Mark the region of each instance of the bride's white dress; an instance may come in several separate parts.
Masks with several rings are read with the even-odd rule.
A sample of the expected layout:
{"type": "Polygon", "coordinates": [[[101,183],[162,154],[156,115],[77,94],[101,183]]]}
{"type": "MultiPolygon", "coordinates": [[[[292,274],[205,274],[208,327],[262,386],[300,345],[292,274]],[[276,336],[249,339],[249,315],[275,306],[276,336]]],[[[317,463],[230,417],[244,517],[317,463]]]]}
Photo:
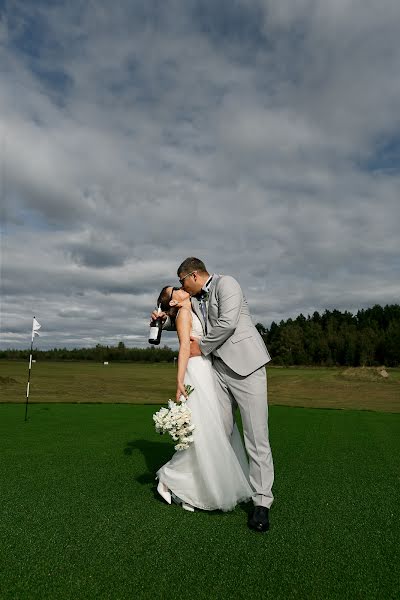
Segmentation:
{"type": "MultiPolygon", "coordinates": [[[[189,359],[184,384],[190,384],[194,389],[187,401],[187,406],[192,410],[192,422],[196,427],[193,433],[194,441],[188,449],[175,453],[169,462],[157,471],[157,477],[174,495],[184,502],[200,509],[209,510],[220,509],[224,511],[232,510],[239,502],[249,499],[253,493],[248,480],[248,463],[241,437],[236,425],[231,440],[227,438],[224,428],[215,386],[211,358],[200,356],[189,359]]],[[[203,335],[201,323],[196,314],[192,313],[193,321],[191,335],[200,339],[203,335]]]]}

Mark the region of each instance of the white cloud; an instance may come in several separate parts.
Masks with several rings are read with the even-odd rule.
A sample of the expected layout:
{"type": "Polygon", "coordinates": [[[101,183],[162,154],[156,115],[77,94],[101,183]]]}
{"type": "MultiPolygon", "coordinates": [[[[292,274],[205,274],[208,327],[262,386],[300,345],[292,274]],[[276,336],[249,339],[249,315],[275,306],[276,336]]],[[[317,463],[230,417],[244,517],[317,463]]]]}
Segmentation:
{"type": "Polygon", "coordinates": [[[352,310],[375,303],[398,302],[400,292],[398,259],[399,165],[395,158],[384,158],[385,146],[399,147],[399,3],[386,0],[379,6],[369,2],[267,1],[221,5],[210,2],[200,15],[194,2],[164,2],[158,13],[142,3],[71,2],[63,6],[17,2],[0,23],[0,46],[4,59],[0,79],[2,190],[6,209],[2,253],[2,316],[3,346],[24,345],[23,336],[33,312],[45,326],[42,344],[60,346],[125,340],[130,344],[146,344],[148,317],[161,286],[176,281],[176,267],[188,254],[203,257],[211,270],[233,274],[242,282],[256,320],[268,325],[273,320],[334,307],[352,310]]]}

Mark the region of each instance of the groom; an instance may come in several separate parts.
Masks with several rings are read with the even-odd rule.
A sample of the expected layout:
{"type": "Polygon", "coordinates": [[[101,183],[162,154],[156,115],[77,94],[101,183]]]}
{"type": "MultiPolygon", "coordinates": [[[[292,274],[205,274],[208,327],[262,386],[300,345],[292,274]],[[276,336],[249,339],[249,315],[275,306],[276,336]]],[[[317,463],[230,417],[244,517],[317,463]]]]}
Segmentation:
{"type": "Polygon", "coordinates": [[[225,429],[228,436],[232,434],[234,423],[234,412],[237,405],[241,413],[245,444],[249,458],[250,482],[254,492],[253,498],[254,509],[248,520],[248,526],[255,531],[263,532],[269,530],[269,509],[273,501],[272,488],[274,477],[273,463],[268,434],[268,424],[267,385],[265,364],[271,360],[264,343],[251,319],[248,305],[238,282],[232,277],[208,273],[203,262],[197,258],[189,257],[179,267],[177,273],[183,289],[191,295],[193,309],[203,325],[204,336],[199,342],[193,337],[191,343],[191,357],[202,355],[206,356],[211,355],[216,378],[218,396],[222,409],[225,429]]]}

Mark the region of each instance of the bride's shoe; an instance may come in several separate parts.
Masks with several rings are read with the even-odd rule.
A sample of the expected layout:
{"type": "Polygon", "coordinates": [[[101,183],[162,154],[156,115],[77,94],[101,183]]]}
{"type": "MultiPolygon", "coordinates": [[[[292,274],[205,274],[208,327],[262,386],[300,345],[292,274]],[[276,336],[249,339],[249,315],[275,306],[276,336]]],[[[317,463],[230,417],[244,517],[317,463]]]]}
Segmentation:
{"type": "Polygon", "coordinates": [[[168,488],[165,484],[160,481],[158,484],[157,489],[158,492],[164,499],[168,504],[171,504],[171,494],[168,488]]]}
{"type": "Polygon", "coordinates": [[[182,508],[190,512],[194,512],[194,510],[195,510],[193,506],[183,501],[177,496],[172,492],[171,493],[172,499],[177,505],[181,504],[182,508]]]}

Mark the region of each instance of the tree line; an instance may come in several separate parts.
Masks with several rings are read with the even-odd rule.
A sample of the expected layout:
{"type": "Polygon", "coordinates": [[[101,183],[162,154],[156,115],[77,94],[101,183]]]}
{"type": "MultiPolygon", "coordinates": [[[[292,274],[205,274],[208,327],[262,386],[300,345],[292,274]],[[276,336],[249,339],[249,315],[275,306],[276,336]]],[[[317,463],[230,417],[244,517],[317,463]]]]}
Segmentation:
{"type": "MultiPolygon", "coordinates": [[[[34,358],[38,360],[61,361],[68,360],[72,361],[119,362],[133,362],[148,363],[173,362],[174,358],[178,356],[178,352],[166,346],[158,348],[153,347],[145,348],[128,348],[122,341],[116,346],[111,346],[98,344],[94,347],[69,349],[65,348],[57,348],[46,350],[34,349],[34,358]]],[[[0,350],[0,359],[29,359],[30,350],[12,350],[0,350]]]]}
{"type": "Polygon", "coordinates": [[[400,365],[400,304],[383,306],[376,305],[371,308],[359,310],[355,315],[347,311],[327,310],[322,314],[316,312],[306,317],[301,314],[295,319],[290,318],[277,324],[273,322],[268,330],[261,324],[256,325],[266,344],[273,359],[272,364],[279,365],[354,366],[371,366],[384,365],[393,367],[400,365]]]}
{"type": "MultiPolygon", "coordinates": [[[[321,314],[316,312],[306,317],[301,314],[294,319],[290,318],[279,323],[272,322],[268,329],[259,322],[256,326],[268,348],[272,357],[272,365],[359,366],[385,365],[391,367],[400,366],[400,304],[383,306],[376,305],[371,308],[359,310],[355,315],[347,311],[327,310],[321,314]]],[[[116,346],[106,346],[98,344],[93,348],[57,348],[49,350],[34,349],[34,357],[39,360],[56,360],[135,362],[145,363],[172,362],[178,355],[177,351],[168,347],[128,348],[122,341],[116,346]]],[[[29,359],[29,350],[8,350],[0,350],[0,359],[29,359]]]]}

